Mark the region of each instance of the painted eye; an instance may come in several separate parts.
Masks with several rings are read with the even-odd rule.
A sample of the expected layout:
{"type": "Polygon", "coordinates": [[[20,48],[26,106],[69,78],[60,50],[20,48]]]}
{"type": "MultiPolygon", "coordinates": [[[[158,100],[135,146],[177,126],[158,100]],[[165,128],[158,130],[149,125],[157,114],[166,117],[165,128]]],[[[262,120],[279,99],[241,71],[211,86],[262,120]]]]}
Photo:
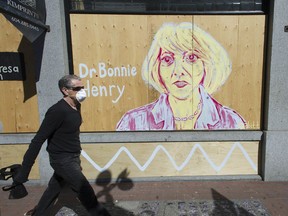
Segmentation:
{"type": "Polygon", "coordinates": [[[192,53],[188,54],[187,54],[185,59],[187,59],[185,60],[189,63],[193,63],[197,61],[198,60],[198,56],[196,54],[192,53]]]}
{"type": "Polygon", "coordinates": [[[161,63],[166,66],[170,66],[174,61],[174,58],[173,57],[169,55],[166,55],[161,58],[161,63]]]}

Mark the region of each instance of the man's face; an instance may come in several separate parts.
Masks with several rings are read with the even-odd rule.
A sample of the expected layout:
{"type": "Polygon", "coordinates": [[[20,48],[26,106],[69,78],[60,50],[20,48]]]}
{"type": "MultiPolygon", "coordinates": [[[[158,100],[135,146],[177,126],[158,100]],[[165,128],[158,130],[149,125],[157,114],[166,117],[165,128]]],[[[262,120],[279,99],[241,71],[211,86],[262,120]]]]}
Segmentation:
{"type": "Polygon", "coordinates": [[[81,80],[80,80],[75,79],[71,80],[71,86],[68,88],[67,89],[68,96],[75,101],[77,101],[76,98],[76,96],[77,92],[84,88],[83,84],[81,80]]]}
{"type": "Polygon", "coordinates": [[[203,63],[199,57],[199,53],[196,51],[178,52],[174,53],[170,51],[163,49],[160,54],[158,59],[160,63],[159,65],[158,72],[161,79],[162,84],[166,89],[169,94],[179,99],[183,100],[188,98],[192,96],[192,92],[198,87],[203,77],[204,73],[204,68],[203,63]]]}

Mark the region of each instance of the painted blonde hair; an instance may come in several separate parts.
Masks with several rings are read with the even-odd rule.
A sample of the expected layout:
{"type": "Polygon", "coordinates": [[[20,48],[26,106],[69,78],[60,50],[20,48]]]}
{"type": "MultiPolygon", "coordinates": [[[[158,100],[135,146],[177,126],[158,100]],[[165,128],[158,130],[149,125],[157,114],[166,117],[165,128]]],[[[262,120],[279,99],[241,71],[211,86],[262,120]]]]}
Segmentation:
{"type": "Polygon", "coordinates": [[[199,60],[203,60],[205,71],[203,85],[208,93],[210,94],[214,93],[217,89],[224,84],[231,72],[231,62],[227,53],[223,47],[209,34],[198,27],[194,24],[188,22],[184,22],[179,24],[173,23],[165,23],[158,31],[155,35],[149,51],[142,65],[142,79],[154,87],[158,91],[162,94],[165,90],[164,88],[160,83],[160,79],[158,70],[160,62],[159,59],[159,53],[161,48],[175,53],[176,51],[180,52],[197,50],[199,60]]]}

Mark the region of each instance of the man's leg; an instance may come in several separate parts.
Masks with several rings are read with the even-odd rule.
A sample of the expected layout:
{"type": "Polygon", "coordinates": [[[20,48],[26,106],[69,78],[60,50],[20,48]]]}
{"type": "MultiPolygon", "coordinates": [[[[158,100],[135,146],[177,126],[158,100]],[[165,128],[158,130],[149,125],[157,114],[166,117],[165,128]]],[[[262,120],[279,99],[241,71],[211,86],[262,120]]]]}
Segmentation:
{"type": "Polygon", "coordinates": [[[50,206],[52,206],[58,196],[61,191],[61,187],[62,187],[64,183],[63,179],[54,172],[54,173],[50,180],[47,188],[43,194],[40,200],[35,208],[35,212],[31,215],[36,216],[44,216],[48,215],[48,211],[50,206]]]}
{"type": "Polygon", "coordinates": [[[64,180],[72,189],[74,191],[77,193],[78,198],[82,204],[88,211],[91,215],[95,216],[106,215],[110,215],[107,213],[103,214],[101,211],[105,212],[105,210],[99,203],[92,187],[86,178],[81,171],[80,160],[79,155],[78,157],[74,157],[69,159],[70,160],[64,160],[60,163],[57,163],[57,165],[51,164],[51,165],[57,174],[61,176],[64,180]]]}

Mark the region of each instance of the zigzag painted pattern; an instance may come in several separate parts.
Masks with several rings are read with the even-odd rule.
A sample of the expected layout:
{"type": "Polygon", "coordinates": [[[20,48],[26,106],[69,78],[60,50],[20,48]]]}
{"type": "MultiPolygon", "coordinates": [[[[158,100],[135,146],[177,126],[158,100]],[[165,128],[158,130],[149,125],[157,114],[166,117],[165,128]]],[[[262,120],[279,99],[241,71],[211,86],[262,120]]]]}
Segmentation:
{"type": "Polygon", "coordinates": [[[140,170],[144,172],[154,159],[159,151],[163,151],[167,156],[173,165],[176,170],[179,171],[183,170],[185,167],[189,162],[193,156],[196,150],[199,149],[207,161],[214,170],[218,172],[224,167],[229,159],[236,148],[239,148],[250,165],[253,169],[255,171],[257,171],[257,167],[243,147],[239,142],[235,142],[232,146],[228,153],[220,165],[218,166],[211,160],[209,156],[202,147],[201,144],[195,144],[191,150],[189,154],[183,163],[179,166],[178,166],[173,158],[166,149],[166,148],[161,145],[158,145],[153,152],[149,158],[143,166],[136,159],[127,148],[122,146],[106,165],[103,167],[101,167],[91,159],[89,155],[83,150],[82,151],[82,156],[97,170],[101,172],[108,169],[117,159],[122,152],[125,152],[131,160],[138,168],[140,170]]]}

